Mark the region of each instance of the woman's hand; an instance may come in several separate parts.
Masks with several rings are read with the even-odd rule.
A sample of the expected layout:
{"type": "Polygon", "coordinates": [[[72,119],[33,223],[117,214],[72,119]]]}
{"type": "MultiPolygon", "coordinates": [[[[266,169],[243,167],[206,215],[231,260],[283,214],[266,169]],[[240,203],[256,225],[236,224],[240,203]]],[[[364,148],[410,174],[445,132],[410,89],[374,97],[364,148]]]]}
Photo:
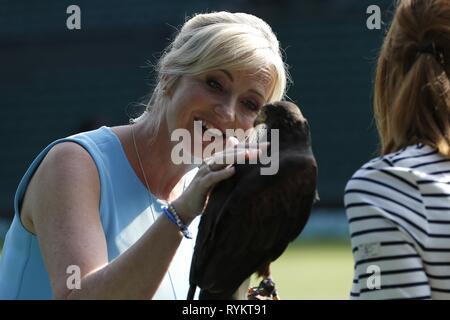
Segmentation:
{"type": "Polygon", "coordinates": [[[267,143],[263,144],[259,144],[259,150],[257,145],[252,145],[241,143],[241,145],[235,137],[228,139],[227,147],[224,151],[216,153],[210,158],[206,159],[199,169],[196,175],[191,182],[187,189],[183,192],[181,196],[172,202],[172,203],[180,217],[185,224],[189,224],[196,216],[202,213],[206,205],[209,194],[213,186],[219,182],[228,178],[234,174],[235,169],[232,165],[239,159],[253,159],[257,158],[263,148],[267,148],[267,143]]]}

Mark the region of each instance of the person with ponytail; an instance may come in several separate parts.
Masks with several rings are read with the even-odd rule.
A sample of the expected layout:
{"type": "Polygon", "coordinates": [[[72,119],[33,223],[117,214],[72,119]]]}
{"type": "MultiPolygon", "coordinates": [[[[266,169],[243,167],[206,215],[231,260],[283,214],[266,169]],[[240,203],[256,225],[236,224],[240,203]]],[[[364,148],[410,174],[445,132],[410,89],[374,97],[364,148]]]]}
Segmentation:
{"type": "Polygon", "coordinates": [[[380,156],[363,165],[351,178],[345,189],[345,202],[354,259],[354,277],[350,297],[356,299],[450,299],[450,79],[450,0],[404,0],[398,2],[394,16],[379,55],[375,78],[374,99],[374,115],[380,139],[380,156]]]}

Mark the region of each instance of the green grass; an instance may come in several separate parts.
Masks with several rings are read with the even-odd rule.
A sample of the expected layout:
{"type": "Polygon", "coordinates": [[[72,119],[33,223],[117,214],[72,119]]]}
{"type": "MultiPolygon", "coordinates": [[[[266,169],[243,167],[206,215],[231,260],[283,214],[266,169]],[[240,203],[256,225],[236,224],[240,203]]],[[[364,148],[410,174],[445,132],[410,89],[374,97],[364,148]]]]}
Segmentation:
{"type": "MultiPolygon", "coordinates": [[[[300,241],[291,245],[286,251],[276,262],[272,264],[272,277],[276,284],[281,299],[288,300],[306,300],[313,299],[336,300],[348,300],[352,281],[353,271],[353,261],[349,242],[340,241],[334,242],[329,241],[319,242],[300,241]]],[[[259,281],[252,278],[252,285],[256,285],[259,281]]]]}

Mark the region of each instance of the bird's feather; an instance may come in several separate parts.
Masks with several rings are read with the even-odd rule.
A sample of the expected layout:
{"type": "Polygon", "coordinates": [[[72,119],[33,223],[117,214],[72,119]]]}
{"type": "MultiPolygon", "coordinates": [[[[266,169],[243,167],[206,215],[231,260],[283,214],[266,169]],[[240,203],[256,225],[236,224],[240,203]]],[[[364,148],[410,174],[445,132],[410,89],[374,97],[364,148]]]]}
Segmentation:
{"type": "Polygon", "coordinates": [[[272,116],[269,107],[265,108],[266,112],[262,118],[269,129],[274,128],[280,129],[280,149],[276,159],[279,169],[275,175],[262,175],[260,170],[263,164],[237,164],[235,174],[230,178],[218,184],[211,193],[200,223],[191,267],[190,280],[191,286],[201,287],[201,298],[229,299],[240,284],[252,274],[276,259],[283,253],[289,243],[297,237],[307,222],[316,193],[317,166],[309,142],[309,126],[301,114],[296,112],[291,105],[276,105],[277,108],[284,108],[284,114],[278,110],[272,116]],[[281,119],[277,122],[269,117],[294,117],[295,119],[281,119]]]}

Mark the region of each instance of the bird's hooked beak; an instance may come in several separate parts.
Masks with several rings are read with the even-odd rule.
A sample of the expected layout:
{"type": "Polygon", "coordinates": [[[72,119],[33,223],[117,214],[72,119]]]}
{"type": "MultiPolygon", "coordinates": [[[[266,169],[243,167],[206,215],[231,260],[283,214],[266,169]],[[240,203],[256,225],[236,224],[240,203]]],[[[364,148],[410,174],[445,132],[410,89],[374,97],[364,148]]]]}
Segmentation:
{"type": "Polygon", "coordinates": [[[263,109],[262,109],[257,116],[254,122],[253,126],[256,127],[262,123],[265,123],[267,119],[267,116],[263,109]]]}
{"type": "Polygon", "coordinates": [[[261,134],[264,133],[267,128],[266,122],[267,118],[264,108],[262,109],[261,109],[259,113],[255,119],[253,124],[253,128],[251,131],[250,135],[246,137],[246,142],[251,143],[255,143],[262,139],[261,134]]]}

